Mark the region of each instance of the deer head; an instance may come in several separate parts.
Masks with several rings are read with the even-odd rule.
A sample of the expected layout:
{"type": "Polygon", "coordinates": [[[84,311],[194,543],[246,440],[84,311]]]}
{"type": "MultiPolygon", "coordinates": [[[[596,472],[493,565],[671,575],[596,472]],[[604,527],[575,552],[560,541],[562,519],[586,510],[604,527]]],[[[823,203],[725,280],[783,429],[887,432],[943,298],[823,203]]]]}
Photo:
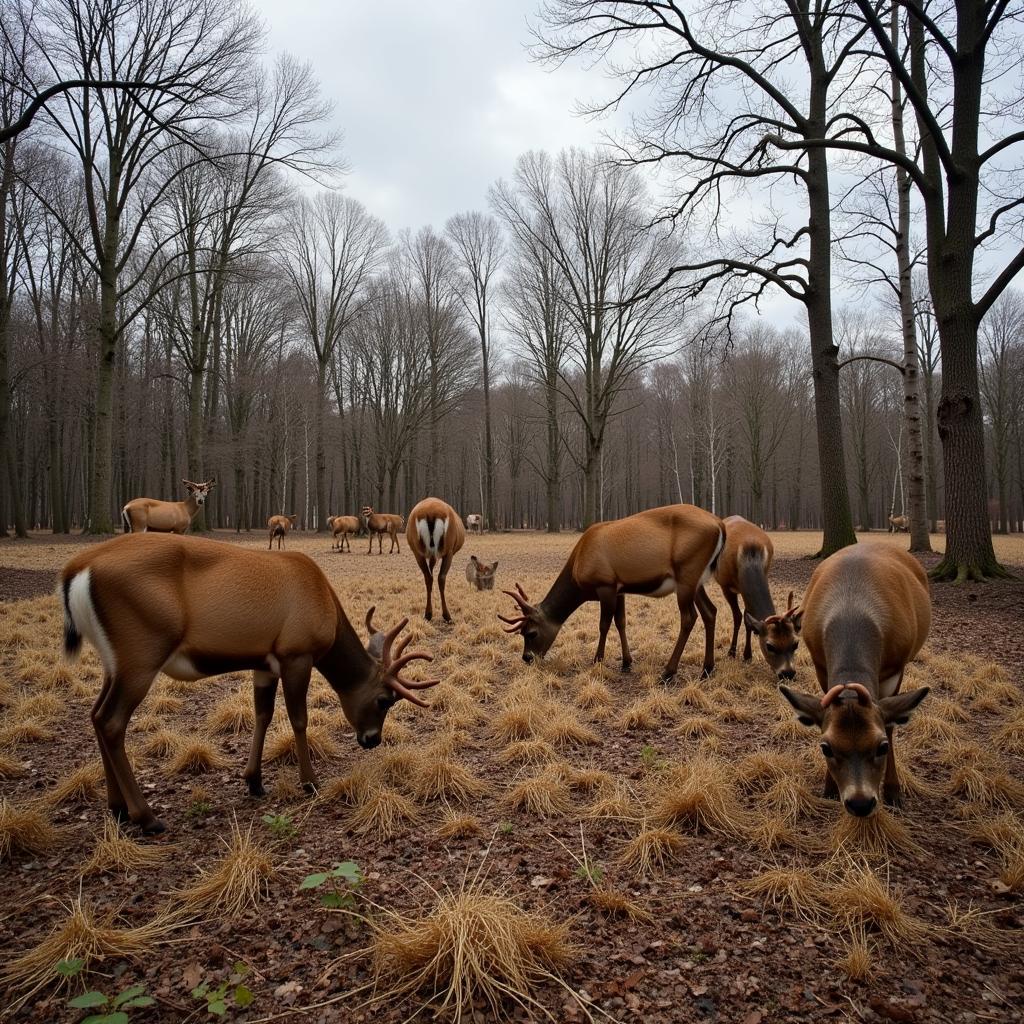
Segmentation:
{"type": "Polygon", "coordinates": [[[475,555],[471,557],[466,570],[467,580],[479,590],[493,590],[496,570],[499,564],[497,561],[489,565],[481,562],[475,555]]]}
{"type": "Polygon", "coordinates": [[[543,657],[551,647],[560,629],[560,624],[551,619],[540,606],[532,605],[522,587],[517,582],[515,591],[503,591],[516,602],[519,608],[519,614],[511,618],[499,615],[499,619],[507,624],[506,633],[522,633],[524,640],[523,660],[528,664],[532,663],[535,657],[543,657]]]}
{"type": "Polygon", "coordinates": [[[216,479],[212,478],[203,482],[194,482],[183,478],[182,482],[193,498],[198,506],[204,505],[209,492],[216,483],[216,479]]]}
{"type": "Polygon", "coordinates": [[[888,732],[893,726],[907,724],[914,710],[929,693],[929,687],[924,687],[875,701],[866,687],[859,683],[832,686],[821,698],[780,685],[781,693],[797,712],[798,720],[805,725],[819,728],[821,733],[821,749],[847,811],[856,816],[867,817],[879,806],[879,795],[890,749],[888,732]]]}
{"type": "Polygon", "coordinates": [[[771,615],[762,620],[757,619],[748,612],[744,612],[744,623],[757,637],[763,655],[766,661],[780,679],[791,680],[795,677],[795,655],[799,644],[798,635],[802,626],[803,609],[794,607],[794,593],[790,590],[787,611],[782,615],[771,615]]]}

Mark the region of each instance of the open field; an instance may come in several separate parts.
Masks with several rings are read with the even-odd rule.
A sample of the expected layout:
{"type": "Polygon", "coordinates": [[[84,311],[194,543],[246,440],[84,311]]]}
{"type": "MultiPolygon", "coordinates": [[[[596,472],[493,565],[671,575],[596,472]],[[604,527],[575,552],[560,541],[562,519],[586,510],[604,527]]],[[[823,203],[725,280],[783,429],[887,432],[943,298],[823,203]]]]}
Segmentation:
{"type": "MultiPolygon", "coordinates": [[[[499,562],[498,587],[519,581],[534,600],[544,595],[576,537],[527,534],[469,537],[448,578],[454,626],[422,622],[423,584],[403,538],[401,555],[367,556],[365,537],[353,542],[354,554],[331,553],[329,538],[298,534],[286,541],[322,565],[359,630],[370,603],[388,626],[409,615],[416,645],[434,652],[430,712],[401,703],[389,715],[382,747],[360,751],[328,686],[315,677],[310,735],[322,784],[315,799],[300,792],[281,700],[265,757],[266,800],[250,801],[240,780],[251,729],[250,682],[235,675],[190,684],[159,680],[129,726],[128,745],[141,785],[169,832],[132,843],[106,823],[101,768],[87,712],[100,684],[94,653],[70,668],[59,660],[61,617],[52,589],[56,571],[86,539],[58,543],[47,537],[0,545],[0,693],[0,1002],[16,1020],[81,1020],[65,1000],[87,988],[114,994],[137,982],[157,1003],[131,1012],[132,1021],[210,1020],[196,986],[226,983],[229,1019],[260,1022],[313,1006],[303,1020],[405,1022],[438,986],[469,1020],[491,1020],[501,980],[530,994],[524,1005],[499,1003],[514,1019],[766,1022],[821,1020],[943,1022],[1015,1021],[1024,1007],[1024,645],[1024,584],[937,589],[932,637],[905,684],[934,688],[918,715],[896,738],[906,789],[905,807],[860,823],[818,797],[823,766],[815,734],[798,725],[765,665],[724,658],[732,621],[716,587],[718,668],[712,680],[697,681],[703,637],[699,621],[674,685],[656,681],[679,627],[675,601],[627,599],[633,674],[593,665],[598,609],[587,605],[568,621],[543,666],[523,665],[521,640],[504,635],[494,613],[512,604],[503,594],[469,591],[462,570],[470,553],[499,562]],[[446,942],[461,929],[497,987],[448,991],[446,942]],[[303,879],[351,860],[364,876],[354,888],[345,876],[302,889],[303,879]],[[58,982],[57,959],[82,958],[90,978],[58,982]],[[240,981],[254,998],[244,1010],[231,1001],[240,981]],[[493,950],[485,939],[496,920],[507,942],[493,950]]],[[[807,584],[818,534],[776,534],[776,604],[807,584]]],[[[996,538],[998,557],[1024,568],[1024,539],[996,538]]],[[[817,688],[804,652],[796,685],[817,688]]],[[[264,535],[222,540],[265,547],[264,535]]]]}

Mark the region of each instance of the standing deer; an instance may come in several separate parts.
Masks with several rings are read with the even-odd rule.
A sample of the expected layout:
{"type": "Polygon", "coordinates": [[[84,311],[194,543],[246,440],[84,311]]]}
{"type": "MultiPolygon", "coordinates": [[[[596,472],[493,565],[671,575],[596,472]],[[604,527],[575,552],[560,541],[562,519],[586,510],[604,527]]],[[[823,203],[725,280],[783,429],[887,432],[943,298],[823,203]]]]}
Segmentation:
{"type": "Polygon", "coordinates": [[[903,515],[898,516],[890,515],[888,519],[889,525],[888,532],[892,533],[901,532],[909,532],[909,521],[907,516],[903,515]]]}
{"type": "Polygon", "coordinates": [[[65,655],[74,658],[84,637],[98,650],[105,678],[91,714],[104,767],[110,810],[121,820],[129,819],[150,834],[165,829],[142,795],[125,752],[124,740],[128,722],[158,673],[189,681],[229,672],[253,670],[256,724],[244,777],[251,796],[263,796],[261,764],[264,739],[273,714],[279,679],[294,735],[301,783],[311,790],[316,784],[307,744],[307,690],[315,667],[334,689],[363,749],[377,746],[387,712],[400,697],[426,708],[415,692],[438,682],[403,680],[401,670],[413,660],[432,660],[425,652],[404,653],[410,637],[394,645],[407,620],[373,638],[365,649],[323,573],[309,557],[297,552],[265,555],[222,542],[190,537],[164,536],[153,538],[124,537],[87,548],[67,563],[62,574],[65,655]]]}
{"type": "Polygon", "coordinates": [[[378,553],[382,554],[383,537],[386,532],[391,540],[389,554],[397,550],[400,554],[400,544],[398,540],[398,534],[404,524],[404,519],[400,515],[384,513],[376,513],[371,506],[365,506],[362,512],[369,533],[370,541],[368,554],[372,554],[372,542],[375,534],[378,539],[378,553]]]}
{"type": "Polygon", "coordinates": [[[328,518],[327,522],[333,536],[332,549],[336,548],[344,552],[346,543],[351,554],[351,544],[349,538],[350,534],[357,534],[360,528],[360,519],[356,516],[334,516],[328,518]],[[341,538],[340,543],[338,539],[339,533],[341,538]]]}
{"type": "Polygon", "coordinates": [[[629,672],[632,662],[625,629],[625,594],[636,594],[661,598],[675,593],[680,613],[680,627],[676,645],[661,675],[665,683],[673,678],[699,611],[705,627],[706,639],[702,676],[713,673],[716,608],[703,589],[725,544],[725,527],[718,517],[692,505],[681,504],[648,510],[619,520],[594,524],[583,533],[544,600],[533,606],[519,584],[516,592],[505,591],[520,607],[516,618],[498,617],[509,625],[506,632],[524,635],[523,660],[529,663],[550,649],[563,623],[583,602],[600,601],[600,634],[594,662],[603,661],[608,630],[614,618],[621,642],[623,672],[629,672]]]}
{"type": "Polygon", "coordinates": [[[848,813],[867,817],[877,808],[880,789],[885,803],[899,804],[900,792],[893,747],[893,726],[905,724],[929,691],[928,686],[900,694],[906,665],[916,657],[930,632],[931,608],[927,577],[917,560],[905,551],[879,543],[862,543],[839,550],[819,565],[812,576],[801,609],[793,616],[798,625],[803,619],[803,633],[823,695],[819,697],[780,686],[781,693],[796,710],[801,724],[819,727],[826,764],[824,796],[841,799],[848,813]]]}
{"type": "Polygon", "coordinates": [[[166,532],[185,534],[193,519],[205,502],[210,491],[216,484],[215,477],[200,483],[182,479],[189,496],[183,501],[173,502],[142,497],[131,500],[120,510],[125,533],[166,532]]]}
{"type": "Polygon", "coordinates": [[[746,633],[743,660],[748,661],[752,659],[751,634],[756,635],[764,658],[780,679],[793,679],[795,675],[794,659],[798,644],[798,630],[794,624],[793,593],[789,594],[788,609],[784,615],[777,615],[766,577],[772,563],[774,551],[771,540],[765,531],[738,515],[725,518],[726,541],[715,570],[715,577],[732,611],[733,629],[728,655],[735,658],[741,619],[738,596],[742,596],[744,605],[743,621],[746,633]]]}
{"type": "Polygon", "coordinates": [[[426,605],[424,616],[427,621],[432,619],[432,594],[435,563],[440,559],[440,567],[437,580],[444,621],[450,623],[452,619],[446,602],[445,589],[446,579],[453,556],[462,548],[465,538],[465,531],[460,517],[451,506],[439,499],[430,497],[422,500],[410,512],[406,535],[408,543],[422,572],[426,588],[426,605]]]}
{"type": "Polygon", "coordinates": [[[274,539],[276,538],[278,542],[278,550],[280,550],[285,537],[289,530],[295,527],[297,520],[297,514],[285,515],[274,515],[268,518],[267,523],[269,534],[269,541],[268,550],[273,548],[274,539]]]}
{"type": "Polygon", "coordinates": [[[474,554],[466,564],[466,578],[470,585],[479,591],[486,590],[493,590],[494,586],[496,570],[499,564],[497,561],[489,565],[480,561],[474,554]]]}
{"type": "Polygon", "coordinates": [[[470,514],[466,516],[466,529],[471,532],[475,528],[478,533],[482,533],[482,526],[483,518],[481,514],[470,514]]]}

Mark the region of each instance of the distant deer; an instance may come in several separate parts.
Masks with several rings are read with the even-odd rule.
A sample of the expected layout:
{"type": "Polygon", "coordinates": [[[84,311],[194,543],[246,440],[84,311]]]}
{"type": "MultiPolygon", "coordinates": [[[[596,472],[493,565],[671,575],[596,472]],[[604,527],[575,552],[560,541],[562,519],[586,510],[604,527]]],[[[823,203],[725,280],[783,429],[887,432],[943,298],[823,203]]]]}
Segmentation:
{"type": "Polygon", "coordinates": [[[382,554],[383,537],[386,532],[391,540],[389,554],[397,550],[400,554],[400,544],[398,540],[398,534],[404,524],[404,518],[398,514],[376,513],[371,506],[367,506],[362,509],[362,514],[369,532],[370,542],[367,554],[372,554],[372,542],[375,534],[378,539],[378,553],[382,554]]]}
{"type": "Polygon", "coordinates": [[[498,617],[509,626],[506,632],[523,634],[524,642],[523,660],[528,663],[548,652],[566,619],[585,602],[600,601],[600,634],[594,662],[603,662],[607,634],[613,618],[620,636],[623,672],[628,672],[633,662],[626,637],[625,594],[655,597],[676,596],[680,617],[679,635],[674,649],[662,673],[662,681],[672,680],[699,612],[706,630],[703,677],[713,673],[716,608],[704,590],[726,541],[724,524],[718,517],[692,505],[681,504],[648,510],[619,520],[594,524],[583,533],[545,599],[533,606],[518,583],[515,592],[505,591],[520,606],[517,618],[498,617]]]}
{"type": "Polygon", "coordinates": [[[466,516],[466,529],[471,532],[475,528],[478,533],[482,533],[482,526],[483,518],[481,514],[470,514],[466,516]]]}
{"type": "Polygon", "coordinates": [[[439,499],[430,497],[421,501],[410,512],[406,535],[408,543],[422,572],[426,588],[426,605],[424,616],[427,621],[432,619],[432,596],[435,564],[440,560],[440,567],[437,580],[444,621],[450,623],[452,619],[446,602],[445,589],[446,580],[453,556],[462,548],[465,538],[465,531],[460,517],[451,506],[439,499]]]}
{"type": "Polygon", "coordinates": [[[346,543],[351,554],[351,546],[349,535],[358,533],[361,523],[358,516],[334,516],[328,518],[327,522],[333,536],[332,549],[336,548],[344,552],[346,543]],[[339,534],[341,538],[339,543],[339,534]]]}
{"type": "Polygon", "coordinates": [[[793,622],[793,593],[789,598],[789,608],[785,614],[777,615],[768,584],[767,575],[772,563],[774,551],[771,540],[766,532],[740,516],[730,516],[723,521],[726,529],[726,542],[716,567],[715,577],[732,611],[734,625],[728,655],[735,658],[741,618],[738,597],[742,595],[744,606],[743,620],[746,633],[743,659],[748,661],[752,658],[751,636],[756,634],[764,658],[780,679],[793,679],[795,675],[794,660],[798,644],[797,631],[793,622]]]}
{"type": "Polygon", "coordinates": [[[893,726],[906,723],[929,691],[928,686],[900,694],[905,668],[915,658],[927,638],[932,618],[927,577],[919,562],[906,551],[881,543],[861,543],[842,549],[823,561],[813,573],[801,607],[794,616],[798,627],[802,619],[803,633],[823,695],[817,696],[780,686],[780,691],[796,711],[801,724],[819,728],[826,765],[824,796],[842,799],[848,813],[867,817],[877,809],[880,789],[886,803],[897,804],[901,797],[893,747],[893,726]]]}
{"type": "Polygon", "coordinates": [[[470,585],[479,591],[486,590],[493,590],[496,570],[498,566],[497,561],[489,565],[480,561],[474,554],[466,564],[466,578],[470,585]]]}
{"type": "Polygon", "coordinates": [[[183,501],[173,502],[142,497],[131,500],[120,510],[125,532],[129,533],[150,532],[166,532],[182,534],[187,531],[194,517],[205,503],[210,490],[216,483],[215,477],[200,483],[182,479],[189,496],[183,501]]]}
{"type": "Polygon", "coordinates": [[[276,538],[278,542],[278,550],[280,550],[285,537],[289,530],[295,527],[297,520],[297,514],[285,515],[274,515],[268,518],[267,524],[269,532],[269,541],[268,550],[273,548],[274,539],[276,538]]]}
{"type": "Polygon", "coordinates": [[[889,524],[888,532],[892,533],[909,531],[909,518],[905,515],[898,516],[890,515],[888,520],[889,524]]]}

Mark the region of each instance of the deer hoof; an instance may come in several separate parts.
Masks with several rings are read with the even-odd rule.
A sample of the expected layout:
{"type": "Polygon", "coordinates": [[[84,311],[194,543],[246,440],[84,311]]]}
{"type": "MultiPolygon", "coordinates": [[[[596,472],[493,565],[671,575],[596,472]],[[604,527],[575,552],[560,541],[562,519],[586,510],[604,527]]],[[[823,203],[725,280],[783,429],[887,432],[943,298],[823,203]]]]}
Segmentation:
{"type": "Polygon", "coordinates": [[[109,811],[116,822],[120,825],[126,825],[131,823],[131,819],[126,806],[110,806],[109,811]]]}
{"type": "Polygon", "coordinates": [[[624,674],[631,674],[632,662],[628,662],[624,661],[621,666],[621,672],[624,674]]]}
{"type": "Polygon", "coordinates": [[[673,682],[676,673],[665,671],[660,676],[659,680],[662,685],[667,685],[673,682]]]}
{"type": "Polygon", "coordinates": [[[253,780],[246,780],[248,789],[248,795],[253,798],[261,798],[266,796],[266,791],[260,779],[255,779],[253,780]]]}
{"type": "Polygon", "coordinates": [[[303,791],[308,795],[316,795],[318,792],[318,784],[314,781],[307,781],[302,783],[303,791]]]}
{"type": "Polygon", "coordinates": [[[737,651],[735,647],[728,649],[727,656],[733,658],[737,658],[737,651]]]}
{"type": "Polygon", "coordinates": [[[714,673],[714,665],[710,666],[703,666],[699,678],[700,680],[708,679],[712,677],[714,673]]]}
{"type": "Polygon", "coordinates": [[[447,624],[452,624],[453,620],[450,614],[444,614],[443,619],[447,624]]]}
{"type": "Polygon", "coordinates": [[[166,832],[166,824],[161,820],[153,815],[148,822],[140,823],[139,827],[144,835],[157,835],[166,832]]]}

